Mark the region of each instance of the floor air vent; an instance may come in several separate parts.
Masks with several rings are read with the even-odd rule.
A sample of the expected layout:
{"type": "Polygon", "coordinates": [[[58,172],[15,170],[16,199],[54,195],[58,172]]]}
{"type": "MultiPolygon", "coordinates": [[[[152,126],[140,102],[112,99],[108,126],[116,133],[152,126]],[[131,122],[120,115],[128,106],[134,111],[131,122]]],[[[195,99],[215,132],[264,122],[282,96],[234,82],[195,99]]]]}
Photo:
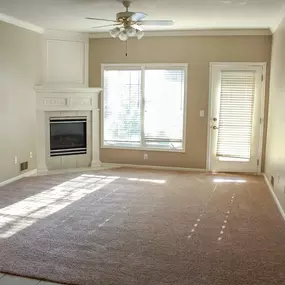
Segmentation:
{"type": "Polygon", "coordinates": [[[20,163],[20,171],[24,171],[24,170],[28,169],[28,162],[27,161],[25,162],[20,163]]]}

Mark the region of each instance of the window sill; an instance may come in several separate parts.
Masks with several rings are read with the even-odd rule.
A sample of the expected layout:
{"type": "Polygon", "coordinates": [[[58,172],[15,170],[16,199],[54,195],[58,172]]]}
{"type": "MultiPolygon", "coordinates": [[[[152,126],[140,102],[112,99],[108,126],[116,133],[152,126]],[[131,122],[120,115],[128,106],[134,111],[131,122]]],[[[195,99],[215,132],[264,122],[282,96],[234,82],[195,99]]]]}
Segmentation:
{"type": "Polygon", "coordinates": [[[181,153],[185,153],[185,148],[181,149],[159,148],[143,147],[137,147],[119,146],[105,145],[101,145],[101,149],[110,149],[125,150],[142,151],[148,151],[165,152],[172,152],[181,153]]]}

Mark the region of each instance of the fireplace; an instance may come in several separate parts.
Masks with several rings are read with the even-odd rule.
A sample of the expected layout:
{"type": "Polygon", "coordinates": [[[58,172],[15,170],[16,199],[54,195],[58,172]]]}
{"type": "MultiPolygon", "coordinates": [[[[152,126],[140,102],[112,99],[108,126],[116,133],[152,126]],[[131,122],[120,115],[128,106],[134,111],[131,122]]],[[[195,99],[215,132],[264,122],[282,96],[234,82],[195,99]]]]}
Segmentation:
{"type": "Polygon", "coordinates": [[[81,155],[87,153],[87,136],[86,131],[87,117],[63,117],[57,118],[51,117],[49,121],[50,123],[50,157],[72,155],[81,155]]]}
{"type": "Polygon", "coordinates": [[[99,124],[99,116],[98,99],[101,88],[76,88],[58,87],[36,86],[37,102],[37,167],[38,173],[47,173],[50,171],[63,169],[88,168],[97,169],[101,167],[100,157],[99,124]]]}

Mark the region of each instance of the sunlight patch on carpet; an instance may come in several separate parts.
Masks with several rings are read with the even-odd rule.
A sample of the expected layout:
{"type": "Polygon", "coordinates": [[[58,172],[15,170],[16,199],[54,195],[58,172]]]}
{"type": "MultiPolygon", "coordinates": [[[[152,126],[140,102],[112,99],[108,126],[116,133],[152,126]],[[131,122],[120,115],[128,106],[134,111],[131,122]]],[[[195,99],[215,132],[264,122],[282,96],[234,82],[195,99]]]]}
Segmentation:
{"type": "Polygon", "coordinates": [[[217,183],[246,183],[247,181],[243,179],[232,179],[226,178],[228,179],[220,178],[216,178],[212,180],[214,181],[212,182],[217,183]]]}
{"type": "Polygon", "coordinates": [[[127,180],[132,181],[147,182],[152,183],[163,184],[167,181],[166,180],[162,180],[150,179],[134,178],[127,178],[127,180]]]}
{"type": "Polygon", "coordinates": [[[53,187],[49,189],[13,204],[1,209],[0,210],[0,238],[7,238],[12,236],[16,233],[30,226],[39,220],[45,218],[50,215],[53,214],[75,202],[89,194],[93,193],[108,184],[119,178],[115,176],[100,176],[83,174],[75,178],[53,187]]]}

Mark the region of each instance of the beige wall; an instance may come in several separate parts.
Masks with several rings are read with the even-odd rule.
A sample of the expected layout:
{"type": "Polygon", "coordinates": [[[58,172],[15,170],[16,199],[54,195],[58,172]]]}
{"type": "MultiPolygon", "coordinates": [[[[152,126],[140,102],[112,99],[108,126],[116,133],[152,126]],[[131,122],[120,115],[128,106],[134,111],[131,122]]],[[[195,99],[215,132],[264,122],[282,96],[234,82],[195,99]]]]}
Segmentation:
{"type": "Polygon", "coordinates": [[[19,162],[25,161],[29,161],[29,170],[36,168],[36,145],[35,141],[36,137],[35,133],[36,127],[36,115],[35,94],[32,87],[40,81],[41,73],[40,59],[41,45],[41,37],[37,34],[12,25],[0,22],[0,33],[1,37],[0,44],[0,182],[19,175],[19,164],[14,165],[14,156],[18,157],[19,162]],[[29,152],[33,152],[33,159],[29,158],[29,152]]]}
{"type": "Polygon", "coordinates": [[[115,163],[141,164],[167,166],[197,168],[206,168],[207,138],[207,117],[209,85],[209,62],[270,62],[271,48],[271,36],[236,36],[228,37],[214,36],[216,37],[209,36],[205,37],[146,37],[139,41],[133,39],[129,41],[129,55],[125,58],[125,43],[112,39],[90,39],[89,75],[90,87],[100,87],[101,77],[100,63],[189,63],[188,76],[188,93],[186,153],[179,153],[148,151],[149,156],[149,160],[143,160],[144,151],[105,149],[101,149],[100,156],[102,162],[115,163]],[[203,118],[199,118],[199,110],[205,110],[206,116],[203,118]]]}
{"type": "Polygon", "coordinates": [[[270,180],[272,175],[275,179],[274,191],[285,211],[285,136],[285,18],[283,22],[279,27],[273,36],[272,57],[271,74],[269,106],[268,132],[265,171],[270,180]],[[280,176],[280,180],[278,182],[278,172],[280,176]]]}

